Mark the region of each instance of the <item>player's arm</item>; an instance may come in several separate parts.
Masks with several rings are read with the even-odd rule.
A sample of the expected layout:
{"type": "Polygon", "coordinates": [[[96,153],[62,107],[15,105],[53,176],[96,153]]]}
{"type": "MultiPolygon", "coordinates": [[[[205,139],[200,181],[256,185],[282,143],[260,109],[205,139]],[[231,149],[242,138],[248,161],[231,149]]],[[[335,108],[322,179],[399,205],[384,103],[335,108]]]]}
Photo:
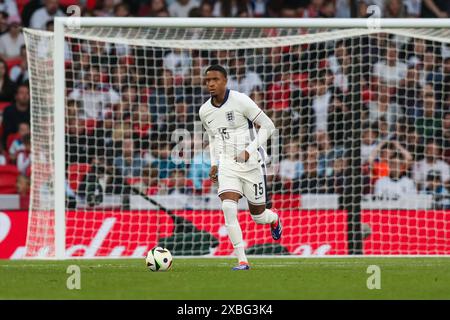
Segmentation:
{"type": "Polygon", "coordinates": [[[200,113],[200,118],[203,125],[207,133],[209,142],[210,160],[211,167],[209,175],[213,183],[217,183],[217,175],[218,169],[217,165],[216,148],[216,141],[214,133],[210,130],[203,120],[201,115],[200,113]]]}
{"type": "Polygon", "coordinates": [[[262,145],[266,143],[275,130],[275,126],[273,122],[250,98],[245,96],[244,101],[244,113],[248,119],[259,126],[258,132],[255,138],[247,147],[236,159],[236,161],[241,162],[246,162],[249,158],[252,153],[256,152],[258,148],[262,145]]]}
{"type": "Polygon", "coordinates": [[[215,145],[216,143],[214,135],[210,135],[208,132],[209,141],[210,157],[210,159],[211,167],[209,175],[213,183],[217,183],[217,175],[218,169],[216,155],[215,149],[216,150],[215,145]]]}

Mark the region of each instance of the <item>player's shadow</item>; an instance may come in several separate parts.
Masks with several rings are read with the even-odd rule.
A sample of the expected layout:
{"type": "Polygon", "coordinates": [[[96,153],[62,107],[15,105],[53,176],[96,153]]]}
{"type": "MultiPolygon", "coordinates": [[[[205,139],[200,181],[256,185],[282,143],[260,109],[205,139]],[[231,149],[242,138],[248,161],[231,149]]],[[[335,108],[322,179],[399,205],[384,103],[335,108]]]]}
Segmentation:
{"type": "Polygon", "coordinates": [[[172,216],[175,227],[172,235],[171,236],[159,239],[158,245],[171,251],[172,255],[183,255],[187,256],[192,255],[206,255],[211,253],[213,249],[219,245],[219,240],[211,234],[205,231],[199,229],[189,221],[179,216],[174,215],[172,216]]]}

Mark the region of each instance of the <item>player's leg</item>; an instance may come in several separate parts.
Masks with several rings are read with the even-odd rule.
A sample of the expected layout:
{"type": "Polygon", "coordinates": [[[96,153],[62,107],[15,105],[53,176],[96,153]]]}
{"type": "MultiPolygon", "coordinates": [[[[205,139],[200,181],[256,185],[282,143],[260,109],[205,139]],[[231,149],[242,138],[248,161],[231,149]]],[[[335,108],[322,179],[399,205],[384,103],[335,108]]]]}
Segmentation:
{"type": "Polygon", "coordinates": [[[234,250],[239,262],[238,268],[232,268],[236,270],[245,270],[249,269],[247,258],[245,254],[245,250],[242,232],[237,216],[238,212],[238,202],[242,195],[242,187],[241,183],[237,177],[219,172],[218,178],[219,186],[219,191],[218,189],[219,196],[222,202],[222,210],[224,214],[225,222],[229,238],[233,245],[234,250]]]}
{"type": "Polygon", "coordinates": [[[249,209],[253,220],[258,224],[270,224],[272,236],[274,240],[280,240],[282,232],[282,227],[281,220],[278,214],[270,209],[266,208],[265,204],[258,205],[248,202],[249,209]]]}
{"type": "Polygon", "coordinates": [[[253,170],[242,176],[244,195],[247,199],[250,212],[253,220],[258,224],[270,224],[271,228],[272,236],[275,240],[279,240],[282,232],[282,227],[279,215],[270,209],[266,208],[266,198],[267,194],[266,189],[265,176],[262,170],[253,170]]]}

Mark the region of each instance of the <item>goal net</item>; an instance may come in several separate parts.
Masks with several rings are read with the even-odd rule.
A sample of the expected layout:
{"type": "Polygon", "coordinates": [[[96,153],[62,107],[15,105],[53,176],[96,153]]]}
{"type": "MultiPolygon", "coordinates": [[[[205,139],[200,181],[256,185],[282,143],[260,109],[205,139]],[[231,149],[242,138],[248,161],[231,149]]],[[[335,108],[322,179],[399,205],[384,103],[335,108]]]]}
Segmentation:
{"type": "Polygon", "coordinates": [[[61,257],[54,249],[62,241],[66,257],[141,257],[153,246],[160,245],[180,256],[202,255],[227,256],[234,253],[227,235],[216,186],[210,182],[208,175],[210,169],[208,140],[199,121],[198,110],[209,97],[203,82],[204,71],[210,64],[220,64],[228,70],[228,88],[247,94],[271,117],[278,131],[266,145],[268,206],[280,213],[284,228],[281,242],[272,241],[269,229],[252,221],[244,197],[239,204],[239,217],[248,254],[261,255],[450,255],[449,145],[450,137],[450,30],[438,25],[434,28],[314,28],[310,27],[280,28],[234,27],[231,21],[229,27],[112,27],[100,26],[64,28],[64,68],[55,68],[54,33],[25,29],[30,74],[32,127],[32,184],[26,257],[61,257]],[[64,92],[64,105],[55,101],[55,94],[64,92]],[[63,135],[65,143],[55,144],[55,137],[63,135]],[[56,159],[64,152],[64,164],[56,159]],[[66,180],[55,179],[59,171],[66,180]],[[54,129],[64,122],[64,131],[54,129]],[[59,213],[57,203],[66,209],[59,213]],[[55,74],[60,75],[61,82],[55,81],[55,74]]]}

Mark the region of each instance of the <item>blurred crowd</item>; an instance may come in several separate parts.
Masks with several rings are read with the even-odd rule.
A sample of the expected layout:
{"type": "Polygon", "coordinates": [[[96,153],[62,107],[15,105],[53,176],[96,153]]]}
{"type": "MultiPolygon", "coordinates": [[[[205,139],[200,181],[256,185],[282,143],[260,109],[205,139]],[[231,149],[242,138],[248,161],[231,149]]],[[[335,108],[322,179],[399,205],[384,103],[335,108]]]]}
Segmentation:
{"type": "MultiPolygon", "coordinates": [[[[229,70],[229,88],[246,93],[273,119],[280,132],[281,162],[274,164],[277,174],[269,177],[270,189],[278,193],[343,193],[348,177],[356,173],[354,159],[360,159],[363,192],[385,198],[399,198],[406,194],[433,194],[436,208],[450,208],[450,49],[446,44],[416,38],[399,39],[392,35],[380,34],[323,43],[252,50],[168,50],[77,40],[66,43],[67,121],[66,157],[68,177],[67,193],[75,205],[77,199],[85,199],[91,206],[101,202],[101,193],[131,195],[133,188],[147,194],[201,194],[210,193],[208,147],[206,141],[196,141],[203,147],[186,156],[186,150],[177,150],[180,139],[173,139],[173,131],[193,133],[199,106],[209,98],[202,82],[202,72],[210,64],[218,62],[229,70]],[[361,149],[348,144],[354,130],[361,130],[361,149]]],[[[0,113],[2,117],[0,132],[0,167],[15,167],[15,193],[21,194],[26,208],[31,175],[30,136],[30,99],[27,58],[22,27],[53,31],[53,17],[64,16],[68,5],[79,5],[83,16],[114,17],[288,17],[292,18],[337,17],[367,17],[370,5],[377,5],[383,17],[397,18],[410,17],[449,17],[450,2],[443,0],[234,0],[156,0],[146,1],[90,0],[80,1],[60,0],[26,1],[0,0],[0,113]]]]}

